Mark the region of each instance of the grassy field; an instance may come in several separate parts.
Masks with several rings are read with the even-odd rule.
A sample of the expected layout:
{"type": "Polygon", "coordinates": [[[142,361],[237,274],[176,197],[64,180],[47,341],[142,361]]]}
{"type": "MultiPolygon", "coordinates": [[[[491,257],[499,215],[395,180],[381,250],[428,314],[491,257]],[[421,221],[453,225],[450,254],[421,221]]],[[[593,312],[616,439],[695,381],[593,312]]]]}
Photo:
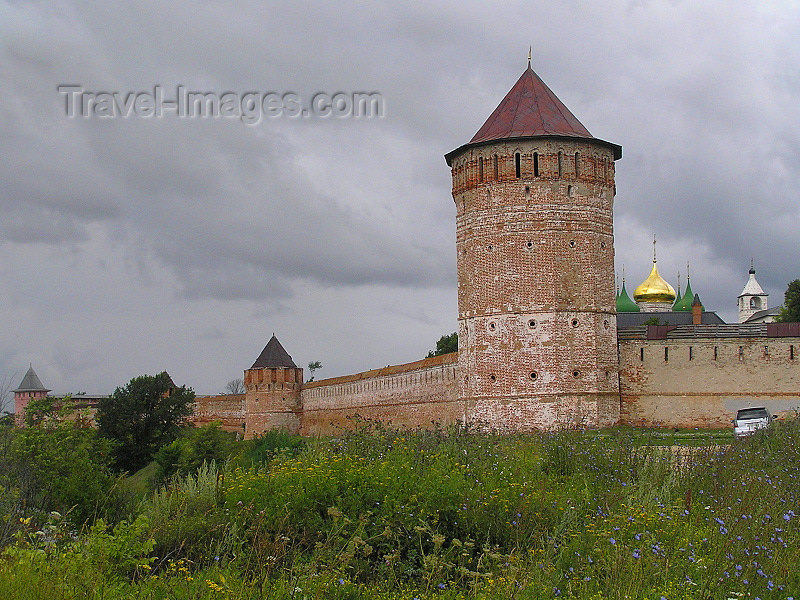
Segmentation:
{"type": "MultiPolygon", "coordinates": [[[[227,465],[207,465],[193,476],[174,479],[169,486],[145,495],[124,521],[108,524],[101,519],[77,532],[66,514],[24,519],[14,541],[0,556],[0,598],[272,598],[313,599],[598,598],[665,599],[792,598],[800,589],[800,505],[800,424],[792,419],[744,440],[733,440],[729,431],[660,431],[622,428],[593,432],[568,431],[539,435],[498,435],[463,430],[399,431],[369,422],[335,439],[272,444],[267,460],[230,461],[227,465]],[[673,446],[695,446],[688,454],[675,454],[673,446]]],[[[144,490],[142,475],[131,486],[144,490]]]]}

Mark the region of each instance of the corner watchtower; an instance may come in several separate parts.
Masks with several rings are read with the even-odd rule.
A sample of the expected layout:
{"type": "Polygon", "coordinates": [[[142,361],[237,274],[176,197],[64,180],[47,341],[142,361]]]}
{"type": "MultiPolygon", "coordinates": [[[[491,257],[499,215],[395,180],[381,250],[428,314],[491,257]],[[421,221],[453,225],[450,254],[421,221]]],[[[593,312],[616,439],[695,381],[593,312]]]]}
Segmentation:
{"type": "Polygon", "coordinates": [[[452,194],[457,208],[456,235],[458,275],[459,347],[459,396],[465,405],[466,417],[493,426],[508,426],[517,430],[548,429],[568,424],[605,425],[619,420],[619,402],[613,235],[614,168],[623,151],[618,145],[594,138],[529,66],[470,142],[444,156],[452,174],[452,194]]]}
{"type": "Polygon", "coordinates": [[[250,369],[244,371],[245,397],[245,439],[272,429],[283,429],[297,434],[300,428],[301,398],[301,389],[303,381],[303,369],[296,366],[291,357],[273,335],[250,369]]]}
{"type": "Polygon", "coordinates": [[[25,411],[29,402],[45,398],[51,390],[45,388],[40,379],[34,370],[31,364],[17,389],[13,390],[15,403],[15,420],[18,425],[24,424],[25,411]]]}

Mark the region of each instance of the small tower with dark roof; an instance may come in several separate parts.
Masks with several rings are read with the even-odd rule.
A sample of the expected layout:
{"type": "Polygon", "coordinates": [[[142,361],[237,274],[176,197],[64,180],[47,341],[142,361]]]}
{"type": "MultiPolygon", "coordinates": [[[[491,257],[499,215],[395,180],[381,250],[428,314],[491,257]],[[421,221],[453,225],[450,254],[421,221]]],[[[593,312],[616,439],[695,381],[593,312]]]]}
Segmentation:
{"type": "Polygon", "coordinates": [[[15,408],[15,413],[18,424],[21,424],[27,406],[30,401],[47,397],[50,390],[44,387],[40,379],[30,364],[30,366],[18,388],[14,390],[15,408]]]}
{"type": "Polygon", "coordinates": [[[531,64],[470,141],[444,156],[452,174],[452,194],[456,207],[456,243],[458,274],[459,399],[464,403],[465,418],[497,427],[509,426],[517,430],[548,429],[568,424],[600,426],[618,422],[620,407],[616,329],[613,238],[614,164],[623,155],[621,146],[595,138],[530,68],[531,64]]]}
{"type": "Polygon", "coordinates": [[[271,429],[284,429],[296,434],[300,430],[300,393],[303,380],[303,369],[298,367],[273,333],[273,335],[250,369],[244,370],[245,396],[245,437],[250,438],[271,429]]]}

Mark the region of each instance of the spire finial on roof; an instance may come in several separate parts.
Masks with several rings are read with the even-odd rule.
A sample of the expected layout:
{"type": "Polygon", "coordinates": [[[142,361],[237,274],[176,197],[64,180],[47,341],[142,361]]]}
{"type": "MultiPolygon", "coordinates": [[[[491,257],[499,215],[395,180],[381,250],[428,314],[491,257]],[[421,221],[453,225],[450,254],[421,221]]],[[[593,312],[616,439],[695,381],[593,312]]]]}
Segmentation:
{"type": "Polygon", "coordinates": [[[291,357],[282,346],[274,334],[253,364],[251,368],[297,368],[291,357]]]}
{"type": "Polygon", "coordinates": [[[656,261],[656,237],[654,233],[653,242],[653,262],[655,265],[656,261]]]}
{"type": "Polygon", "coordinates": [[[38,376],[32,367],[32,363],[31,362],[29,368],[24,376],[22,381],[17,389],[10,391],[17,392],[30,391],[45,392],[49,392],[50,390],[44,387],[38,376]]]}
{"type": "Polygon", "coordinates": [[[754,275],[755,273],[754,264],[754,260],[752,256],[751,258],[751,263],[749,271],[749,275],[750,274],[754,275]]]}
{"type": "Polygon", "coordinates": [[[529,67],[527,68],[531,68],[532,50],[532,46],[529,46],[529,51],[527,60],[528,62],[527,66],[529,67]]]}
{"type": "Polygon", "coordinates": [[[690,264],[688,260],[687,262],[687,281],[691,280],[690,279],[690,264]]]}

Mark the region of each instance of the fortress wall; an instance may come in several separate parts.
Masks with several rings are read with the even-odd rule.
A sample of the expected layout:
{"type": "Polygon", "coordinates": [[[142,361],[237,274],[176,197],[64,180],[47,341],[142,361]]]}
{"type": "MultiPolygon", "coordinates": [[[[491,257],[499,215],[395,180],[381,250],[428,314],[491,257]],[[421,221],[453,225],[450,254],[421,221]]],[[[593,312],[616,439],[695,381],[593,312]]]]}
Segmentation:
{"type": "Polygon", "coordinates": [[[245,421],[245,395],[241,394],[231,395],[201,396],[195,398],[194,413],[190,420],[196,426],[203,426],[215,421],[222,421],[221,429],[227,431],[243,432],[242,426],[245,421]]]}
{"type": "Polygon", "coordinates": [[[322,380],[304,384],[301,393],[302,414],[301,421],[301,434],[306,435],[330,435],[343,428],[353,428],[353,416],[390,422],[396,426],[430,426],[432,422],[447,424],[464,420],[464,408],[457,398],[456,368],[458,353],[453,353],[400,365],[396,365],[352,375],[322,380]]]}
{"type": "Polygon", "coordinates": [[[790,413],[800,407],[800,337],[700,337],[681,339],[620,339],[621,422],[634,425],[688,427],[729,427],[738,409],[749,406],[766,406],[772,414],[790,413]]]}

